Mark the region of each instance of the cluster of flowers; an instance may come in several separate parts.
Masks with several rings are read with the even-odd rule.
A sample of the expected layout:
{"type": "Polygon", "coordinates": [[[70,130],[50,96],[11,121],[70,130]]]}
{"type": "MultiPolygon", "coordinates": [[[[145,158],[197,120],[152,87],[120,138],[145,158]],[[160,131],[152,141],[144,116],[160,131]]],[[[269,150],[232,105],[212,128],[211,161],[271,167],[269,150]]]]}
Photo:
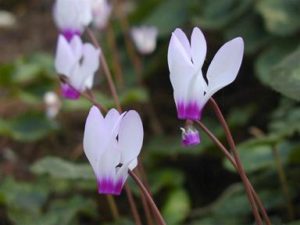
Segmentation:
{"type": "MultiPolygon", "coordinates": [[[[182,143],[186,146],[194,145],[200,143],[199,133],[193,126],[193,121],[201,119],[203,108],[211,96],[220,89],[234,81],[236,77],[241,64],[243,53],[243,41],[240,37],[233,39],[222,46],[213,59],[208,69],[206,77],[203,76],[202,69],[206,54],[206,42],[203,34],[199,28],[194,28],[190,42],[182,30],[177,29],[173,32],[168,49],[168,61],[171,82],[174,90],[174,95],[179,119],[187,120],[187,126],[183,128],[182,143]]],[[[96,106],[92,106],[86,121],[84,136],[84,150],[97,178],[98,188],[99,193],[119,195],[128,175],[128,170],[132,170],[136,167],[138,162],[137,158],[141,150],[143,139],[143,126],[139,114],[133,110],[121,113],[114,109],[109,110],[105,118],[96,106]]],[[[81,36],[87,26],[92,22],[97,28],[102,29],[106,26],[112,8],[106,0],[57,0],[53,9],[55,22],[60,32],[58,39],[55,61],[56,72],[62,77],[61,90],[62,96],[69,99],[78,99],[81,93],[92,88],[94,76],[99,67],[99,59],[102,51],[89,43],[83,43],[81,36]]],[[[157,29],[152,27],[143,27],[141,28],[133,28],[131,34],[138,50],[143,54],[151,53],[156,46],[157,29]]],[[[50,96],[49,101],[54,98],[50,96]]]]}

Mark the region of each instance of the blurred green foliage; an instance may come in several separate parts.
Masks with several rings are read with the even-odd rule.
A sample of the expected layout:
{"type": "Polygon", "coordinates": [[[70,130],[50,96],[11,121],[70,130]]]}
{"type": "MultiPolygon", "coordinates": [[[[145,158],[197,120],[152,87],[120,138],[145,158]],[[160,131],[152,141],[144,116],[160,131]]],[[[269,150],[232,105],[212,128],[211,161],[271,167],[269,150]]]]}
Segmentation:
{"type": "MultiPolygon", "coordinates": [[[[274,224],[299,225],[300,155],[299,133],[300,129],[300,108],[296,101],[300,101],[300,55],[299,42],[300,20],[300,0],[222,0],[218,1],[202,0],[179,1],[175,0],[144,0],[136,3],[136,8],[129,16],[130,25],[147,24],[157,26],[159,30],[158,50],[144,60],[144,75],[149,83],[149,89],[137,87],[127,55],[120,29],[115,17],[112,22],[116,31],[119,49],[123,64],[127,88],[119,90],[121,102],[124,107],[137,107],[142,113],[144,104],[152,100],[153,96],[157,95],[155,87],[162,83],[165,93],[161,93],[164,107],[165,102],[174,108],[170,84],[162,82],[168,76],[166,56],[167,47],[171,32],[177,27],[182,27],[188,34],[194,26],[199,26],[207,36],[209,49],[218,49],[225,41],[240,35],[245,41],[245,56],[240,80],[241,84],[236,84],[237,88],[249,90],[253,84],[257,86],[262,85],[274,96],[274,102],[265,102],[259,104],[258,98],[264,98],[263,92],[251,97],[251,101],[239,105],[235,102],[226,110],[228,122],[239,142],[238,148],[244,166],[253,184],[270,214],[274,224]],[[295,214],[293,218],[289,218],[286,207],[287,202],[278,174],[274,152],[278,154],[287,178],[287,183],[295,214]],[[265,132],[251,137],[248,132],[250,127],[260,128],[265,132]]],[[[116,199],[123,217],[118,221],[112,221],[105,199],[97,194],[95,178],[86,159],[68,151],[81,143],[84,120],[91,103],[82,98],[77,101],[63,101],[62,111],[56,119],[48,119],[44,113],[43,97],[46,92],[59,90],[59,82],[53,67],[53,55],[46,53],[36,53],[16,59],[10,63],[0,65],[0,99],[3,116],[0,120],[0,136],[11,143],[13,151],[21,157],[22,146],[33,145],[47,150],[36,157],[22,158],[30,175],[23,180],[10,177],[1,178],[0,191],[0,202],[3,207],[5,220],[17,225],[44,225],[95,224],[120,225],[133,224],[126,200],[122,196],[116,199]],[[54,138],[59,144],[59,149],[47,147],[54,138]],[[9,108],[9,102],[15,102],[14,106],[9,108]],[[22,106],[15,110],[15,105],[22,106]]],[[[180,143],[180,136],[175,114],[165,109],[156,108],[166,132],[161,135],[153,135],[149,130],[149,125],[145,124],[147,136],[141,157],[144,163],[153,195],[157,200],[168,225],[212,225],[221,224],[228,225],[252,224],[251,213],[244,189],[234,169],[203,133],[201,145],[187,149],[183,148],[180,143]],[[205,167],[199,163],[205,157],[216,159],[219,170],[213,166],[205,167]],[[213,188],[203,181],[204,173],[215,184],[213,188]],[[219,175],[221,169],[227,176],[219,175]],[[219,185],[222,190],[216,193],[219,185]],[[206,171],[200,171],[204,168],[210,168],[206,171]]],[[[107,90],[105,79],[97,79],[94,93],[96,98],[100,103],[109,108],[115,105],[107,90]]],[[[224,133],[213,116],[205,114],[203,121],[220,139],[225,141],[224,133]]],[[[127,180],[138,200],[139,192],[131,179],[127,180]]],[[[222,99],[230,98],[237,93],[224,93],[222,99]]],[[[109,49],[104,41],[102,49],[109,49]]],[[[107,57],[111,59],[111,53],[106,50],[107,57]]],[[[137,201],[142,215],[141,202],[137,201]]]]}

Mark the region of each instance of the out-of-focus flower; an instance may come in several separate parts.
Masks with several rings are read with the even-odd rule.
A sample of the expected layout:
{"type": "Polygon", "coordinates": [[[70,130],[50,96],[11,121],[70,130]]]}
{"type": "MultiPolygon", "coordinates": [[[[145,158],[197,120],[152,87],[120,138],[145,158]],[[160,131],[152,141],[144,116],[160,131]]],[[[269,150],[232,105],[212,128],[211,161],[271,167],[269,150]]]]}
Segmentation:
{"type": "Polygon", "coordinates": [[[65,76],[67,82],[61,84],[62,95],[67,98],[72,99],[79,99],[80,93],[92,87],[94,75],[97,70],[99,66],[99,58],[101,51],[93,47],[93,45],[86,43],[83,44],[79,36],[74,36],[70,42],[67,41],[64,36],[60,35],[58,41],[55,60],[55,67],[58,74],[65,76]]]}
{"type": "Polygon", "coordinates": [[[97,107],[93,106],[90,111],[86,121],[83,143],[85,153],[92,167],[97,179],[98,189],[98,193],[107,194],[119,195],[128,176],[128,169],[133,170],[137,165],[137,158],[141,149],[143,141],[143,127],[141,119],[137,112],[132,110],[125,112],[120,115],[118,111],[114,109],[110,110],[104,118],[97,107]]]}
{"type": "Polygon", "coordinates": [[[152,26],[141,26],[139,27],[133,27],[131,30],[131,36],[136,47],[138,51],[142,54],[149,54],[153,52],[155,50],[156,46],[158,31],[158,30],[156,27],[152,26]]]}
{"type": "Polygon", "coordinates": [[[174,98],[176,103],[178,118],[181,119],[196,120],[200,119],[203,108],[211,96],[219,90],[234,81],[237,75],[242,62],[244,47],[243,39],[238,37],[224,44],[218,51],[214,57],[208,69],[205,80],[202,72],[202,68],[206,54],[207,47],[204,36],[200,29],[196,27],[193,31],[191,37],[191,43],[181,29],[176,29],[172,34],[168,51],[168,62],[170,73],[170,78],[174,92],[174,98]]]}
{"type": "Polygon", "coordinates": [[[55,22],[60,31],[65,37],[69,42],[74,35],[80,35],[83,31],[85,27],[89,25],[92,20],[92,13],[90,0],[56,0],[54,7],[53,13],[55,22]]]}
{"type": "Polygon", "coordinates": [[[46,92],[44,96],[44,101],[46,108],[46,113],[47,117],[51,119],[55,118],[61,108],[61,102],[59,98],[56,93],[52,92],[46,92]]]}
{"type": "Polygon", "coordinates": [[[93,25],[100,30],[105,28],[108,22],[110,15],[112,11],[112,5],[107,2],[109,1],[105,0],[91,0],[93,17],[93,25]]]}
{"type": "Polygon", "coordinates": [[[7,11],[1,10],[0,11],[0,28],[10,28],[16,25],[16,20],[17,22],[15,15],[7,11]]]}

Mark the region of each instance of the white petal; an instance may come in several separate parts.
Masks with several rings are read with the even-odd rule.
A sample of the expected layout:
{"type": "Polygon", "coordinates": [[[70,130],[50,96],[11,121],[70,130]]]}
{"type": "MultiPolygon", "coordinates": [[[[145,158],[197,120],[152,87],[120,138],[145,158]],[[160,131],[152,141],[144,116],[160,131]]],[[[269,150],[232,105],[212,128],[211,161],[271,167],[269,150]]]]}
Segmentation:
{"type": "Polygon", "coordinates": [[[101,176],[108,177],[115,181],[116,177],[116,166],[120,163],[121,155],[120,151],[117,148],[117,144],[115,139],[114,141],[110,142],[110,144],[106,147],[106,151],[102,154],[97,166],[97,173],[95,174],[99,174],[101,176]]]}
{"type": "Polygon", "coordinates": [[[55,5],[54,8],[54,19],[57,26],[61,29],[65,29],[81,31],[83,30],[84,26],[86,26],[91,22],[92,16],[91,8],[90,3],[88,0],[57,0],[55,5]]]}
{"type": "Polygon", "coordinates": [[[201,68],[203,65],[206,55],[207,50],[206,41],[204,36],[200,29],[197,27],[196,26],[193,30],[191,37],[191,53],[193,62],[196,68],[201,68]]]}
{"type": "Polygon", "coordinates": [[[94,76],[99,67],[99,57],[101,53],[101,50],[99,49],[94,48],[91,44],[84,44],[83,49],[83,60],[82,65],[83,69],[86,74],[85,83],[85,88],[92,88],[94,76]]]}
{"type": "Polygon", "coordinates": [[[119,131],[118,140],[120,151],[121,151],[122,163],[126,164],[126,163],[130,162],[136,158],[140,152],[142,146],[144,133],[143,130],[143,125],[141,119],[139,115],[136,111],[132,110],[129,110],[124,116],[120,124],[119,131]]]}
{"type": "Polygon", "coordinates": [[[81,38],[77,35],[75,35],[70,42],[70,44],[75,60],[78,61],[81,59],[83,50],[83,46],[81,38]]]}
{"type": "Polygon", "coordinates": [[[219,50],[214,57],[209,67],[207,72],[208,86],[209,91],[208,95],[212,95],[219,90],[234,81],[238,73],[242,61],[244,49],[244,43],[242,38],[238,37],[224,44],[219,50]]]}
{"type": "Polygon", "coordinates": [[[177,101],[181,101],[185,99],[186,98],[189,84],[194,74],[194,67],[185,50],[183,46],[179,41],[175,34],[173,34],[170,41],[168,52],[168,62],[170,73],[170,78],[174,91],[174,96],[176,100],[177,101]]]}
{"type": "Polygon", "coordinates": [[[207,90],[207,86],[206,82],[203,77],[202,71],[200,70],[197,75],[196,74],[190,82],[190,84],[188,90],[188,96],[187,98],[188,102],[197,102],[199,106],[203,107],[204,106],[203,101],[204,103],[204,94],[207,90]]]}
{"type": "Polygon", "coordinates": [[[187,37],[183,31],[181,29],[177,28],[173,33],[177,38],[181,44],[184,48],[186,52],[189,57],[190,59],[191,57],[191,46],[189,41],[187,37]]]}
{"type": "Polygon", "coordinates": [[[87,118],[85,126],[83,142],[84,151],[95,172],[96,172],[98,167],[97,163],[101,155],[105,150],[101,141],[101,139],[105,138],[105,130],[103,126],[103,121],[104,119],[101,113],[97,107],[93,106],[90,110],[90,111],[87,118]]]}
{"type": "Polygon", "coordinates": [[[128,167],[131,171],[132,170],[138,165],[138,159],[136,158],[134,159],[130,162],[130,163],[128,167]]]}
{"type": "Polygon", "coordinates": [[[71,49],[68,42],[67,41],[62,35],[59,35],[59,37],[56,51],[55,62],[55,68],[57,72],[57,73],[62,74],[69,77],[72,69],[74,66],[76,62],[71,49]]]}
{"type": "Polygon", "coordinates": [[[107,135],[109,135],[116,139],[117,136],[119,131],[119,127],[121,120],[123,116],[123,114],[119,115],[121,114],[115,109],[113,108],[109,110],[105,118],[105,124],[107,135]]]}

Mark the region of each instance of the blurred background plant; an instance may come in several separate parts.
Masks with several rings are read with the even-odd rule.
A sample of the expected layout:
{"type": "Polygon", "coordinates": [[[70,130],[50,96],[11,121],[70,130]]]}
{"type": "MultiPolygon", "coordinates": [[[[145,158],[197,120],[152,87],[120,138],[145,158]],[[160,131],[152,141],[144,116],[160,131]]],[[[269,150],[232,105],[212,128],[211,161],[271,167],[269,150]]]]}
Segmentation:
{"type": "MultiPolygon", "coordinates": [[[[242,0],[223,0],[219,1],[197,0],[184,1],[170,0],[118,1],[114,0],[110,23],[106,28],[97,31],[101,46],[116,79],[122,104],[126,108],[135,108],[143,115],[146,137],[142,156],[152,192],[159,205],[169,225],[250,224],[251,212],[241,183],[237,174],[207,137],[203,133],[201,145],[187,149],[181,148],[179,126],[183,125],[177,120],[168,73],[166,54],[171,33],[177,26],[189,33],[193,26],[200,26],[207,36],[209,52],[208,59],[204,64],[205,69],[216,51],[225,41],[237,36],[244,37],[246,53],[238,79],[229,87],[223,90],[215,96],[225,112],[236,139],[241,158],[249,177],[262,199],[274,224],[300,225],[300,144],[299,140],[300,122],[300,107],[297,102],[300,98],[300,50],[299,46],[300,18],[300,2],[296,0],[242,0]],[[157,47],[152,54],[143,56],[135,50],[130,38],[130,27],[141,26],[155,26],[158,31],[157,47]],[[147,113],[149,106],[160,128],[153,126],[151,114],[147,113]]],[[[91,170],[82,152],[82,136],[85,118],[91,104],[83,98],[74,102],[51,97],[50,102],[58,112],[49,117],[49,101],[45,101],[48,92],[55,92],[59,95],[59,81],[54,71],[53,58],[57,35],[57,31],[52,21],[52,1],[23,0],[11,1],[0,1],[0,42],[1,46],[0,61],[0,175],[0,224],[34,225],[105,224],[134,224],[124,194],[116,199],[120,214],[117,222],[111,215],[106,199],[96,193],[96,184],[91,170]]],[[[108,108],[114,105],[101,71],[96,77],[95,95],[98,101],[108,108]]],[[[208,106],[204,114],[204,122],[222,139],[226,138],[208,106]]],[[[134,192],[142,216],[142,204],[138,199],[139,194],[136,187],[128,180],[134,192]]]]}

